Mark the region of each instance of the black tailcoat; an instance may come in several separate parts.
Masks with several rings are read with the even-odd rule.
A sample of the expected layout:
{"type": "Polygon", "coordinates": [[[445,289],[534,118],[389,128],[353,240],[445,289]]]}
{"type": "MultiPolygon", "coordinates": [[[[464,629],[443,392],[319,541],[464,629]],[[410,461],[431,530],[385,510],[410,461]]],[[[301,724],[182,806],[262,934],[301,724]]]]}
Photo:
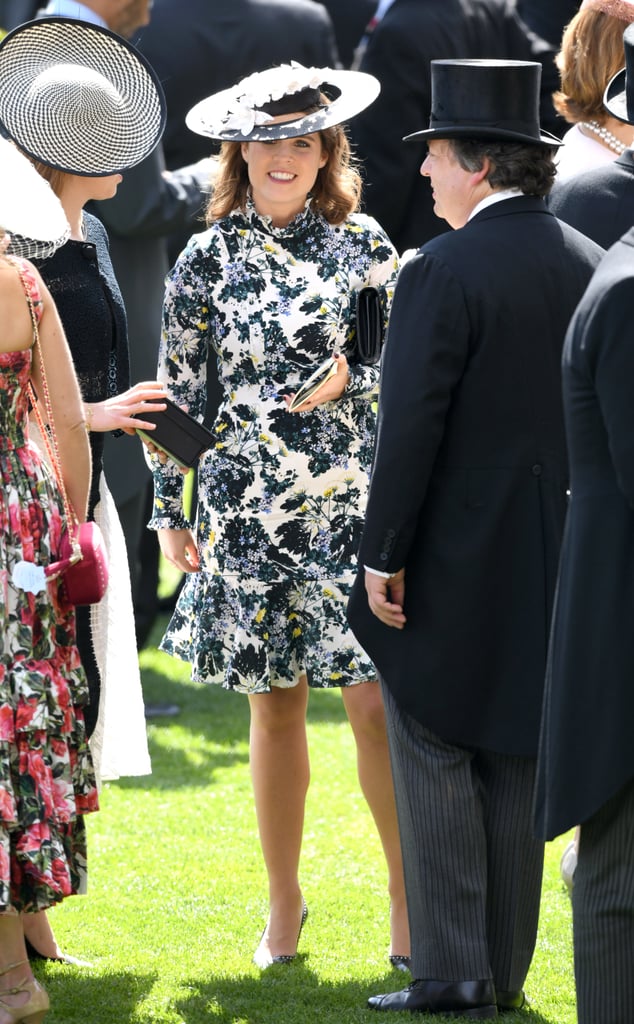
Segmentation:
{"type": "Polygon", "coordinates": [[[560,353],[568,322],[604,250],[551,215],[541,200],[521,196],[502,200],[479,212],[464,228],[435,238],[402,269],[396,288],[382,370],[376,452],[359,563],[392,572],[406,566],[406,628],[400,631],[384,626],[369,612],[361,568],[348,609],[352,627],[401,707],[446,741],[524,756],[536,755],[552,597],[566,506],[567,466],[561,396],[560,353]]]}
{"type": "Polygon", "coordinates": [[[630,230],[607,254],[578,307],[566,339],[563,362],[564,401],[571,474],[571,499],[563,547],[547,676],[537,788],[536,819],[538,833],[549,839],[588,819],[634,776],[634,331],[634,230],[630,230]]]}

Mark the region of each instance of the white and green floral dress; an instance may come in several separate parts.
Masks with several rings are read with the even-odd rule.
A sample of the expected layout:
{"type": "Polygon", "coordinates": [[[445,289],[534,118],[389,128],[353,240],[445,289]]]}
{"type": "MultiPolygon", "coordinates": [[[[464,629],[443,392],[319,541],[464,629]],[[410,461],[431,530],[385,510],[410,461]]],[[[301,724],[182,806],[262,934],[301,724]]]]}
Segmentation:
{"type": "MultiPolygon", "coordinates": [[[[354,332],[356,292],[367,283],[379,287],[386,317],[397,273],[397,256],[385,233],[372,218],[359,214],[335,227],[311,211],[310,204],[285,228],[275,228],[249,204],[245,212],[235,212],[192,239],[167,280],[159,370],[172,398],[202,420],[205,408],[208,350],[214,349],[224,396],[213,426],[215,445],[199,460],[197,538],[202,571],[189,574],[161,647],[192,665],[192,678],[248,693],[295,685],[304,672],[313,687],[345,686],[374,678],[376,671],[347,626],[345,611],[362,527],[375,430],[373,403],[378,387],[379,368],[350,365],[350,382],[342,398],[304,413],[288,413],[283,396],[294,391],[329,354],[342,350],[354,332]]],[[[182,509],[183,476],[174,466],[154,463],[155,503],[150,528],[189,526],[182,509]]]]}

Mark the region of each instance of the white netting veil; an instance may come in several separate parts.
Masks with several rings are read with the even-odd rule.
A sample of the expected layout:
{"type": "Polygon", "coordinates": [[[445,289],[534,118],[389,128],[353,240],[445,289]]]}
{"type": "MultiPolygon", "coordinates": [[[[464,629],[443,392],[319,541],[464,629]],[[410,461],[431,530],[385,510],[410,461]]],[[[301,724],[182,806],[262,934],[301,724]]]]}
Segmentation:
{"type": "MultiPolygon", "coordinates": [[[[68,239],[70,229],[61,204],[46,181],[41,177],[26,157],[20,154],[11,142],[0,138],[0,232],[9,236],[6,252],[27,258],[47,258],[68,239]]],[[[6,236],[0,243],[1,250],[7,241],[6,236]]]]}

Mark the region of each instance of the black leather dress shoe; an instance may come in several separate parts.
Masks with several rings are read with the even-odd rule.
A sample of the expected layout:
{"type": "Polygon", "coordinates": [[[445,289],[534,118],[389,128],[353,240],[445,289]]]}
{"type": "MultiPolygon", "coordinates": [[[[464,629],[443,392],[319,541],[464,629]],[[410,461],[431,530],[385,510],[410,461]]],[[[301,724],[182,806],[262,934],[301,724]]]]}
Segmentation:
{"type": "Polygon", "coordinates": [[[398,992],[370,997],[367,1004],[370,1008],[382,1011],[394,1010],[398,1011],[436,1013],[451,1017],[465,1017],[475,1019],[493,1019],[497,1017],[496,998],[494,986],[490,980],[482,980],[455,982],[432,980],[415,980],[410,986],[398,992]]]}
{"type": "Polygon", "coordinates": [[[496,989],[496,1004],[500,1012],[506,1012],[515,1010],[528,1006],[528,1001],[523,990],[518,990],[504,991],[496,989]]]}

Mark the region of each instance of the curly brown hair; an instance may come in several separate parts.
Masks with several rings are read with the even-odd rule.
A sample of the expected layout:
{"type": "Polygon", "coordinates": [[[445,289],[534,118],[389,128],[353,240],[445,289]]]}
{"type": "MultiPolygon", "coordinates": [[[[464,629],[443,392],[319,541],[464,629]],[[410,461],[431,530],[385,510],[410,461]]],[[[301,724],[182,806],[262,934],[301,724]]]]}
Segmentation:
{"type": "Polygon", "coordinates": [[[481,169],[484,157],[488,157],[492,166],[486,179],[493,189],[518,189],[525,195],[544,197],[550,192],[556,175],[556,168],[553,148],[547,145],[464,139],[450,139],[450,144],[457,161],[464,170],[475,172],[481,169]]]}
{"type": "MultiPolygon", "coordinates": [[[[331,224],[340,224],[352,213],[359,209],[362,185],[361,178],[352,155],[346,132],[341,124],[321,130],[318,134],[328,159],[324,166],[319,169],[312,191],[312,210],[320,214],[331,224]]],[[[245,210],[249,189],[248,167],[242,155],[240,142],[223,142],[218,158],[217,174],[214,178],[213,190],[206,212],[206,220],[208,225],[228,215],[235,210],[245,210]]]]}
{"type": "Polygon", "coordinates": [[[560,91],[553,94],[553,102],[558,112],[571,124],[592,119],[603,123],[607,116],[603,103],[604,91],[612,77],[625,66],[623,35],[625,24],[621,19],[592,8],[586,8],[575,15],[564,31],[561,47],[556,59],[560,75],[560,91]]]}

